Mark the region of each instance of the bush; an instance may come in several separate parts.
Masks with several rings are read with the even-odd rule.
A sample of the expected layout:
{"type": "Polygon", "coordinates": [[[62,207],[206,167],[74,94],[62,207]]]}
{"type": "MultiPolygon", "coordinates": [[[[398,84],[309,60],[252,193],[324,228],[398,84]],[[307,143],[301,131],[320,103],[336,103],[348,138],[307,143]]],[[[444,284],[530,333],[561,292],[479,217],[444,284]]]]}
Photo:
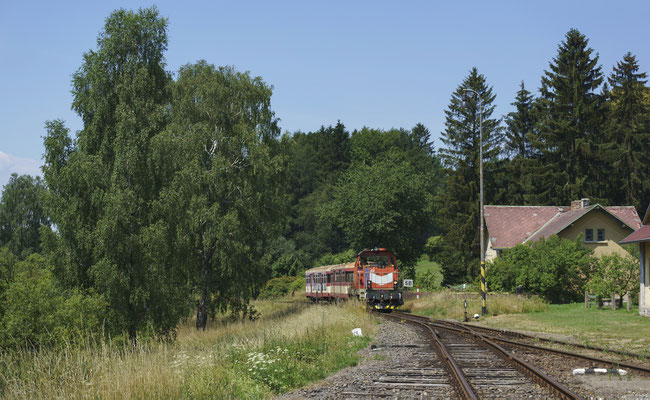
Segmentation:
{"type": "Polygon", "coordinates": [[[530,246],[521,244],[507,251],[488,265],[488,281],[490,290],[514,291],[520,284],[526,291],[536,294],[553,303],[564,303],[581,299],[584,286],[584,273],[593,262],[592,251],[582,245],[579,240],[573,241],[562,239],[555,235],[548,238],[539,240],[530,246]]]}
{"type": "Polygon", "coordinates": [[[73,341],[85,334],[100,331],[107,305],[98,295],[87,295],[77,292],[64,292],[57,283],[52,272],[45,263],[44,258],[37,254],[33,254],[24,261],[16,264],[15,278],[9,285],[4,296],[4,313],[0,330],[0,343],[7,347],[26,346],[38,347],[73,341]]]}
{"type": "Polygon", "coordinates": [[[284,276],[295,276],[302,272],[303,268],[302,264],[296,256],[292,255],[283,255],[274,262],[271,267],[272,275],[273,278],[284,276]]]}
{"type": "Polygon", "coordinates": [[[303,294],[305,282],[304,277],[286,276],[270,279],[260,292],[259,299],[276,299],[287,295],[293,292],[303,294]]]}
{"type": "Polygon", "coordinates": [[[355,261],[356,254],[352,248],[343,252],[335,254],[328,253],[323,255],[316,260],[314,267],[329,265],[333,265],[346,263],[355,261]]]}
{"type": "Polygon", "coordinates": [[[600,296],[607,297],[614,293],[616,293],[622,296],[638,288],[639,276],[640,272],[638,260],[631,256],[622,256],[615,253],[610,255],[604,255],[594,262],[588,273],[588,281],[586,287],[589,291],[600,296]]]}

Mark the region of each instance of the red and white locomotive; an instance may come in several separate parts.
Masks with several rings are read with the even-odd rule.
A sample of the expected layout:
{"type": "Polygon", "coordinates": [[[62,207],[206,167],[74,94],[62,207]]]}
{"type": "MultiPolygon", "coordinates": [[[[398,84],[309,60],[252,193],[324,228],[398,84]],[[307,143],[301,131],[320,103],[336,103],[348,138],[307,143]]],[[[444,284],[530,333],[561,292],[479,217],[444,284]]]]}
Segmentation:
{"type": "Polygon", "coordinates": [[[314,301],[330,301],[344,299],[355,298],[366,301],[370,307],[381,310],[391,310],[403,304],[402,293],[398,288],[398,267],[396,258],[393,252],[383,248],[376,248],[371,250],[365,249],[358,254],[355,262],[317,267],[306,271],[306,296],[314,301]]]}

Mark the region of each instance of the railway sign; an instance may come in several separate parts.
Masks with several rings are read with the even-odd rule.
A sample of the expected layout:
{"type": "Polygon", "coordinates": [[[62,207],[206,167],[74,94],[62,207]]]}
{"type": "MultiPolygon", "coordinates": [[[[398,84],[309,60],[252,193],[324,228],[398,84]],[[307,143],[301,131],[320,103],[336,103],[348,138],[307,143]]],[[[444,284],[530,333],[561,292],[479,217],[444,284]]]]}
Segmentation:
{"type": "Polygon", "coordinates": [[[413,287],[413,280],[409,279],[404,279],[403,282],[403,287],[413,287]]]}

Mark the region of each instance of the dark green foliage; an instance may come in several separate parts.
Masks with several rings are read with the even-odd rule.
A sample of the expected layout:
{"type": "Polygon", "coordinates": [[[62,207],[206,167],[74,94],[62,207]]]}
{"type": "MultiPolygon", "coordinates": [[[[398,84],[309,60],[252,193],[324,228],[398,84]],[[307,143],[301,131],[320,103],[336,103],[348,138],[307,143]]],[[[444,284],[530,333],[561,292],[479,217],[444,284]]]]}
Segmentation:
{"type": "Polygon", "coordinates": [[[40,252],[40,241],[39,230],[41,226],[49,226],[50,222],[43,205],[46,187],[39,177],[34,178],[28,175],[19,176],[15,173],[10,176],[9,182],[4,186],[0,200],[0,247],[7,246],[9,251],[23,258],[32,253],[40,252]]]}
{"type": "Polygon", "coordinates": [[[335,126],[323,127],[315,132],[306,133],[297,132],[291,138],[284,137],[283,142],[287,157],[287,171],[286,192],[290,202],[291,209],[288,229],[285,233],[286,238],[295,244],[297,255],[306,265],[311,265],[321,254],[344,251],[345,247],[342,231],[328,221],[318,217],[315,212],[319,205],[331,201],[334,184],[349,165],[350,155],[349,134],[340,120],[335,126]]]}
{"type": "Polygon", "coordinates": [[[408,162],[390,159],[378,160],[373,164],[356,163],[348,170],[335,187],[333,201],[320,209],[321,217],[330,219],[343,230],[347,241],[354,250],[376,247],[385,247],[394,251],[405,271],[407,276],[413,276],[413,266],[421,254],[432,215],[432,196],[426,184],[426,176],[418,172],[408,162]]]}
{"type": "Polygon", "coordinates": [[[588,39],[577,30],[571,29],[558,49],[558,54],[549,65],[550,70],[545,72],[541,82],[539,106],[539,131],[531,137],[533,146],[540,154],[540,162],[534,172],[535,192],[531,198],[531,202],[541,205],[568,204],[573,200],[583,197],[589,197],[596,200],[602,199],[604,194],[603,184],[606,180],[607,173],[599,160],[604,140],[601,130],[603,119],[600,110],[602,98],[596,91],[603,81],[601,69],[598,65],[598,55],[593,55],[593,49],[588,47],[588,39]]]}
{"type": "Polygon", "coordinates": [[[491,204],[497,192],[494,182],[496,172],[499,167],[499,156],[502,136],[498,120],[491,117],[495,108],[493,102],[496,96],[486,82],[485,77],[474,68],[453,93],[446,114],[445,130],[442,134],[442,141],[445,147],[439,151],[448,175],[445,188],[436,199],[438,225],[445,229],[439,251],[432,256],[442,266],[445,284],[459,283],[466,279],[472,279],[478,274],[479,244],[478,236],[479,218],[479,181],[480,119],[479,98],[482,103],[483,123],[483,160],[485,191],[485,204],[491,204]],[[467,107],[462,107],[463,89],[470,89],[478,93],[478,98],[469,94],[467,107]]]}
{"type": "Polygon", "coordinates": [[[522,205],[527,204],[527,198],[532,189],[533,182],[530,181],[529,171],[538,156],[530,141],[530,137],[534,136],[537,122],[537,118],[534,108],[534,99],[530,92],[526,89],[522,80],[521,86],[512,105],[515,107],[515,111],[508,114],[505,120],[506,126],[504,138],[504,152],[506,157],[502,171],[501,179],[503,192],[499,195],[500,204],[522,205]]]}
{"type": "Polygon", "coordinates": [[[295,255],[289,254],[285,254],[280,257],[272,264],[271,269],[273,278],[284,276],[296,276],[301,273],[304,269],[300,261],[295,255]]]}
{"type": "Polygon", "coordinates": [[[267,282],[260,292],[258,299],[277,299],[290,294],[297,295],[303,297],[305,289],[305,281],[304,276],[282,276],[271,279],[267,282]]]}
{"type": "Polygon", "coordinates": [[[612,150],[608,152],[606,162],[611,166],[611,171],[622,171],[610,175],[610,184],[608,195],[614,204],[634,205],[641,215],[645,212],[650,194],[650,174],[647,167],[650,163],[650,92],[646,86],[648,74],[639,72],[639,66],[635,56],[628,52],[621,61],[617,63],[608,79],[611,88],[608,93],[609,97],[606,112],[607,119],[606,130],[608,139],[612,146],[612,150]]]}
{"type": "Polygon", "coordinates": [[[165,256],[169,251],[162,227],[154,222],[155,211],[152,207],[161,190],[161,174],[166,171],[152,168],[151,147],[153,138],[163,130],[168,120],[170,75],[165,71],[164,55],[167,45],[166,22],[153,7],[136,12],[117,10],[109,16],[97,42],[98,50],[86,52],[82,66],[73,76],[73,109],[81,116],[84,126],[74,143],[68,136],[67,129],[58,121],[48,123],[47,128],[44,175],[51,194],[48,198],[48,208],[59,231],[51,241],[49,256],[56,264],[57,276],[69,287],[94,288],[109,301],[111,312],[106,327],[109,332],[120,333],[126,330],[132,339],[140,329],[150,326],[160,334],[174,329],[180,316],[187,310],[173,264],[165,256]]]}
{"type": "Polygon", "coordinates": [[[357,252],[356,254],[354,250],[350,249],[349,250],[336,254],[327,253],[318,258],[314,263],[313,266],[320,266],[341,264],[345,263],[354,262],[356,259],[357,252]]]}
{"type": "Polygon", "coordinates": [[[539,240],[531,245],[521,244],[507,250],[493,262],[488,264],[487,278],[489,291],[509,291],[514,292],[520,284],[526,292],[537,294],[552,303],[564,303],[579,300],[583,294],[585,282],[584,274],[593,261],[591,250],[583,246],[580,240],[572,241],[560,238],[554,235],[548,238],[539,240]]]}
{"type": "Polygon", "coordinates": [[[262,285],[266,266],[263,259],[267,243],[277,234],[282,213],[280,186],[280,172],[283,165],[283,156],[274,150],[278,133],[277,122],[270,107],[272,89],[259,77],[253,78],[230,67],[217,68],[203,61],[182,67],[173,89],[172,121],[164,133],[157,138],[153,148],[155,166],[159,171],[169,167],[172,171],[159,200],[155,203],[160,215],[161,244],[169,242],[177,263],[185,268],[200,300],[200,306],[209,311],[230,309],[236,311],[243,310],[262,285]]]}

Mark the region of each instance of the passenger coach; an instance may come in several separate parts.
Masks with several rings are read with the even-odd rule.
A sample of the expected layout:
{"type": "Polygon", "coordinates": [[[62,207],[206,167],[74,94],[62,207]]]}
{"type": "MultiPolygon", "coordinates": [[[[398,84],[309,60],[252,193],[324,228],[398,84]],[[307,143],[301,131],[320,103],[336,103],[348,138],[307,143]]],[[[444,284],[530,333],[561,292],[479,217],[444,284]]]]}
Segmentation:
{"type": "Polygon", "coordinates": [[[369,250],[365,249],[357,254],[356,262],[316,267],[306,271],[306,296],[314,301],[338,301],[342,299],[355,298],[366,301],[370,307],[382,310],[391,310],[403,304],[402,293],[398,288],[398,269],[397,260],[393,252],[382,248],[369,250]]]}

